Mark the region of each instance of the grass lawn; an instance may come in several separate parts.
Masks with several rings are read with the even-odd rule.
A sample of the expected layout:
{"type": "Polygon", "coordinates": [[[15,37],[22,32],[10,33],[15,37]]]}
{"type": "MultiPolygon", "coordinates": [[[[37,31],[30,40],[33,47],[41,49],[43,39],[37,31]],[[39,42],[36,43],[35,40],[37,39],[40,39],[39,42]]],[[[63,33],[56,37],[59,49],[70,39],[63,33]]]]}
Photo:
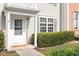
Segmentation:
{"type": "Polygon", "coordinates": [[[79,41],[74,41],[72,42],[66,43],[62,45],[53,47],[41,48],[35,48],[36,50],[42,53],[47,56],[79,56],[79,41]]]}
{"type": "Polygon", "coordinates": [[[14,51],[8,52],[4,51],[6,52],[0,52],[0,56],[17,56],[19,55],[15,52],[14,51]]]}

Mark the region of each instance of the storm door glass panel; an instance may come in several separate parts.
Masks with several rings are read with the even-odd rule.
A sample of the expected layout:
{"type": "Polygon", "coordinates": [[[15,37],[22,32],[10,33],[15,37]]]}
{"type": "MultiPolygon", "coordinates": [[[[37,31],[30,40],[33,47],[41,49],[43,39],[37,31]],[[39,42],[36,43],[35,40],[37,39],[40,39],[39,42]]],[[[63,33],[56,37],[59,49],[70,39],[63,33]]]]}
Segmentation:
{"type": "Polygon", "coordinates": [[[15,25],[14,23],[15,27],[15,35],[22,35],[22,19],[15,19],[15,23],[14,21],[15,25]]]}

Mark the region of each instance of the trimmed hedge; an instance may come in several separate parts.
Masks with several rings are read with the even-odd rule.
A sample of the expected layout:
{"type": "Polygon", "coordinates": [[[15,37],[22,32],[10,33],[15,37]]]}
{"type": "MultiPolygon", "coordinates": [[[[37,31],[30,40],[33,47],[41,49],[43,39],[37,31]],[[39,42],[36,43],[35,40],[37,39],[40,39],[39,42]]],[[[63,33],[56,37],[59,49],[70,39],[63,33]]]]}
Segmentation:
{"type": "MultiPolygon", "coordinates": [[[[46,33],[47,32],[43,33],[38,33],[37,35],[38,39],[37,37],[37,43],[38,47],[50,47],[63,44],[70,41],[74,40],[74,32],[72,31],[65,31],[63,32],[52,32],[48,33],[50,32],[46,33]]],[[[33,33],[31,40],[32,40],[32,44],[34,44],[34,35],[33,33]]]]}
{"type": "Polygon", "coordinates": [[[0,32],[0,49],[3,49],[4,47],[4,33],[2,32],[0,32]]]}

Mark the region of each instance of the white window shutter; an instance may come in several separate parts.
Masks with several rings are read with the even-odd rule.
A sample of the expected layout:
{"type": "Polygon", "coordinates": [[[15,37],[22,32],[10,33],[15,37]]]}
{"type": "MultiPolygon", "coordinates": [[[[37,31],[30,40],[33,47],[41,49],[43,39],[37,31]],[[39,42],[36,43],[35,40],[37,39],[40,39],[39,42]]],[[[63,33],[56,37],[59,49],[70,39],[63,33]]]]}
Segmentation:
{"type": "Polygon", "coordinates": [[[39,22],[40,24],[39,20],[40,20],[38,16],[37,18],[37,30],[38,34],[40,31],[39,26],[40,28],[40,25],[39,22]]]}

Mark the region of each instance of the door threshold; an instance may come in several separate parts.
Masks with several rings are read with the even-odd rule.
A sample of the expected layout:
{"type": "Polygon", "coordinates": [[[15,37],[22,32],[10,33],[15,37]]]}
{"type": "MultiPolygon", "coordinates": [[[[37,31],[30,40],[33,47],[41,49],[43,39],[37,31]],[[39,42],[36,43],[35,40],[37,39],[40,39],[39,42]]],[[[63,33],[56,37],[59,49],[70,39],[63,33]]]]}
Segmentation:
{"type": "Polygon", "coordinates": [[[28,46],[25,44],[21,45],[14,45],[10,47],[17,47],[28,46]]]}

